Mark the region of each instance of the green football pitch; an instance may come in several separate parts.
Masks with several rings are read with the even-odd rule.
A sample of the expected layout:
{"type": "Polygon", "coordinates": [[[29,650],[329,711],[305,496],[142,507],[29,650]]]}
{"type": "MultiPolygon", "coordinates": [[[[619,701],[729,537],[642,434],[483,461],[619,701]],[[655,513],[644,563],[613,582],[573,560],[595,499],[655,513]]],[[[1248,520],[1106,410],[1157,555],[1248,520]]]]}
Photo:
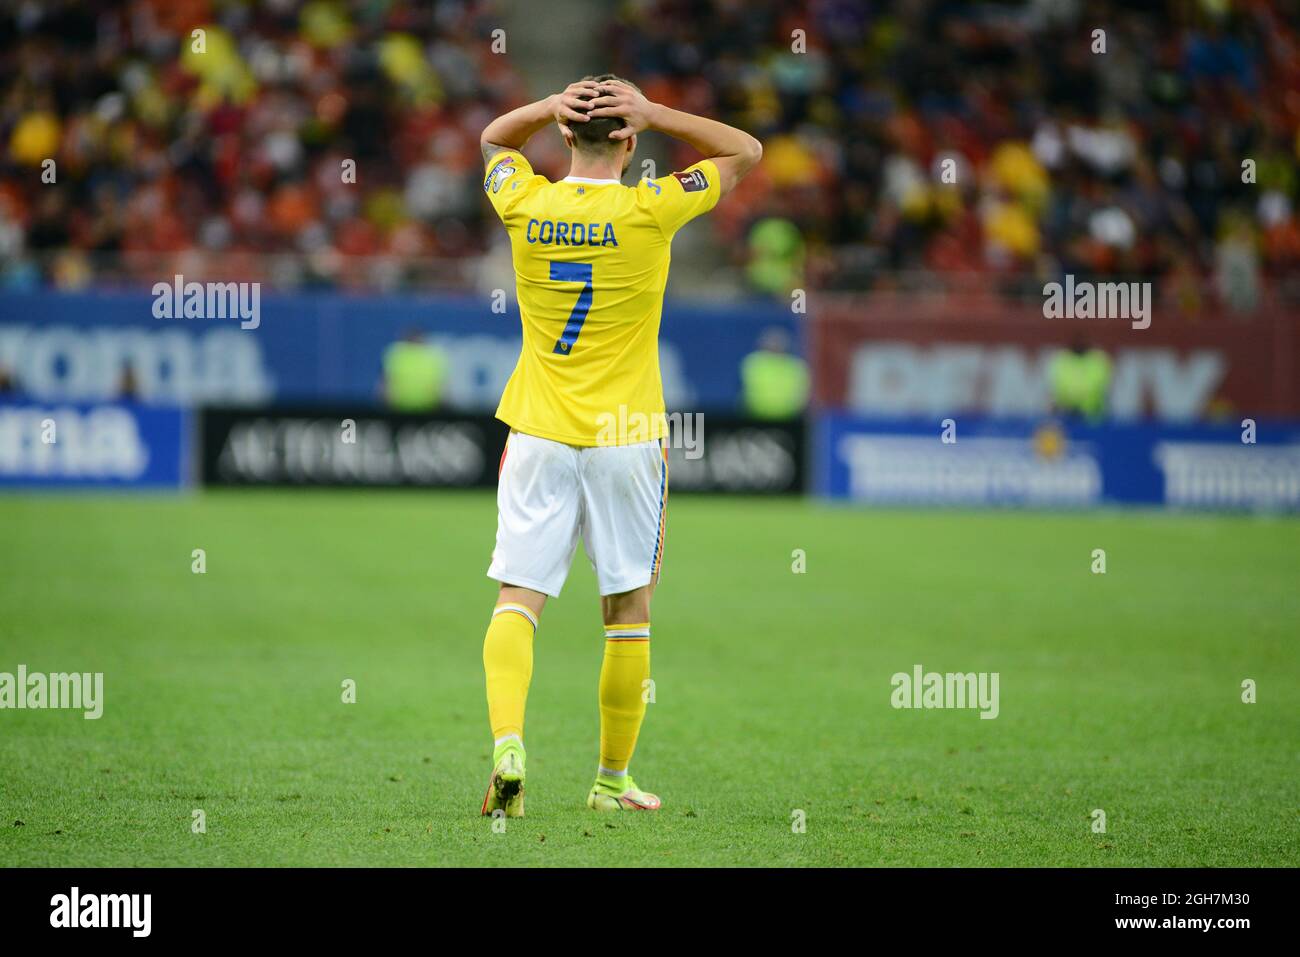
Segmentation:
{"type": "Polygon", "coordinates": [[[584,807],[596,760],[602,634],[591,568],[580,554],[562,599],[552,601],[541,622],[528,715],[528,817],[497,830],[477,814],[490,765],[480,648],[495,589],[484,575],[495,531],[494,498],[482,493],[209,492],[188,498],[13,496],[0,498],[0,672],[103,672],[105,709],[97,721],[71,710],[0,710],[0,865],[1174,865],[1300,865],[1300,524],[1288,519],[1150,514],[852,510],[804,502],[675,497],[670,503],[665,572],[654,604],[653,696],[633,768],[640,783],[665,798],[659,814],[596,815],[584,807]],[[893,708],[891,677],[920,665],[925,671],[999,674],[999,711],[893,708]],[[1105,549],[1106,573],[1093,573],[1094,549],[1105,549]],[[205,550],[206,573],[192,571],[194,549],[205,550]],[[355,703],[343,702],[346,680],[355,682],[355,703]]]}

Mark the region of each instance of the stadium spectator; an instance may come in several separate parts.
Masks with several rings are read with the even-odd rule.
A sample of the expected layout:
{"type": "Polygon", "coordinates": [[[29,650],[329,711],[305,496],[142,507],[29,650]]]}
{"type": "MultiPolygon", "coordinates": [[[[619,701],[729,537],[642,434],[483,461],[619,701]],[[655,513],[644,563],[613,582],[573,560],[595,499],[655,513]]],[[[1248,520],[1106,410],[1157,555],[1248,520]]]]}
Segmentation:
{"type": "Polygon", "coordinates": [[[810,378],[807,362],[790,352],[790,336],[784,329],[773,327],[764,332],[759,343],[759,348],[744,358],[741,368],[742,393],[746,411],[757,418],[772,420],[782,420],[796,417],[806,408],[809,396],[810,378]]]}
{"type": "Polygon", "coordinates": [[[1078,417],[1093,423],[1100,421],[1104,415],[1111,381],[1112,365],[1109,356],[1101,349],[1090,346],[1078,339],[1068,350],[1061,350],[1054,355],[1049,365],[1049,378],[1051,386],[1053,406],[1058,413],[1072,417],[1078,417]]]}
{"type": "Polygon", "coordinates": [[[129,360],[122,364],[116,388],[116,395],[119,400],[125,402],[135,402],[140,398],[139,382],[134,366],[129,360]]]}
{"type": "Polygon", "coordinates": [[[747,267],[747,275],[750,285],[757,291],[783,297],[802,284],[805,253],[804,242],[797,227],[785,218],[769,217],[755,223],[748,236],[749,259],[747,267]]]}
{"type": "Polygon", "coordinates": [[[1216,246],[1215,257],[1215,282],[1220,299],[1231,311],[1241,313],[1253,310],[1259,299],[1259,260],[1256,248],[1256,238],[1248,220],[1239,217],[1226,225],[1226,233],[1216,246]]]}
{"type": "Polygon", "coordinates": [[[448,372],[448,360],[443,350],[427,342],[421,330],[410,330],[402,340],[390,345],[385,351],[383,359],[383,394],[388,405],[395,410],[405,412],[419,412],[432,411],[440,404],[448,372]]]}

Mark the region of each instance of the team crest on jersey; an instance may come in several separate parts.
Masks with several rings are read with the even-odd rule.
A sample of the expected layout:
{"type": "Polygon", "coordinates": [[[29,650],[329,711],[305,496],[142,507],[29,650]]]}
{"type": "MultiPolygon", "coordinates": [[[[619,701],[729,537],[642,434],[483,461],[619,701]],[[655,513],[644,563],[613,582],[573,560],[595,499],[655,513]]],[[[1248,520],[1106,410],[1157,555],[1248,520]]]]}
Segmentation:
{"type": "Polygon", "coordinates": [[[501,187],[505,180],[516,172],[517,168],[514,164],[514,157],[506,156],[491,168],[486,177],[483,186],[485,193],[490,189],[492,193],[499,193],[501,187]]]}
{"type": "Polygon", "coordinates": [[[709,183],[703,171],[697,168],[686,172],[674,172],[674,177],[679,181],[686,192],[703,191],[709,189],[709,183]]]}

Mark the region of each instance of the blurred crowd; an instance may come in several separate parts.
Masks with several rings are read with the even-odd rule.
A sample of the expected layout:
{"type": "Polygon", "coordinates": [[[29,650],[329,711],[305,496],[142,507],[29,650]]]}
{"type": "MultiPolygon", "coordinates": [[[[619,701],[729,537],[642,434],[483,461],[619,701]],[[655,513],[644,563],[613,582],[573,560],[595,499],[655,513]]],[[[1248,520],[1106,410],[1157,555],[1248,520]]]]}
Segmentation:
{"type": "Polygon", "coordinates": [[[152,276],[173,268],[196,276],[219,269],[225,278],[272,277],[286,284],[401,285],[407,264],[454,262],[484,251],[484,211],[477,187],[482,175],[478,136],[499,103],[522,103],[528,94],[506,57],[490,53],[490,4],[476,0],[418,3],[263,0],[257,3],[223,3],[206,0],[128,0],[124,2],[46,1],[5,6],[0,26],[0,284],[52,282],[68,288],[114,277],[103,272],[139,269],[152,276]],[[57,189],[40,177],[51,158],[57,189]]]}
{"type": "MultiPolygon", "coordinates": [[[[593,20],[611,69],[636,81],[652,99],[740,125],[765,141],[764,163],[710,219],[711,248],[757,292],[784,296],[794,287],[853,289],[971,283],[1031,291],[1063,273],[1150,279],[1192,314],[1214,303],[1249,310],[1265,288],[1300,272],[1297,165],[1300,154],[1300,12],[1284,0],[1155,0],[1143,5],[1072,0],[973,3],[938,0],[626,0],[593,20]]],[[[0,285],[82,285],[173,269],[197,276],[219,263],[222,278],[271,278],[290,285],[402,286],[421,269],[450,269],[484,255],[495,237],[479,193],[479,133],[494,114],[532,98],[510,57],[491,53],[491,0],[307,0],[125,0],[121,3],[45,0],[0,6],[0,285]]]]}
{"type": "Polygon", "coordinates": [[[1300,233],[1295,210],[1300,131],[1300,6],[1281,0],[1151,0],[1143,5],[1076,0],[1029,0],[1023,3],[832,0],[632,0],[609,31],[618,71],[636,79],[650,97],[743,126],[765,141],[764,163],[721,212],[723,234],[758,288],[779,291],[804,283],[817,287],[863,288],[904,281],[925,285],[970,276],[978,283],[1035,288],[1063,273],[1152,279],[1193,313],[1205,287],[1227,305],[1249,309],[1267,278],[1294,275],[1300,265],[1300,233]]]}

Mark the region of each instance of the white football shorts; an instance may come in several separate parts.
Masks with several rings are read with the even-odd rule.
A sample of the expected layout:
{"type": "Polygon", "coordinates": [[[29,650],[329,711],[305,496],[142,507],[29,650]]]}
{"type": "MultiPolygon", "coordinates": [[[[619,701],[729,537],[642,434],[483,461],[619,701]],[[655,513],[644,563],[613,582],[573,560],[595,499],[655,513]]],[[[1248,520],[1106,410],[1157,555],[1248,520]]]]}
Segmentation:
{"type": "Polygon", "coordinates": [[[663,553],[668,474],[666,452],[660,440],[620,446],[577,447],[512,430],[501,461],[498,488],[498,530],[488,577],[505,584],[521,586],[555,597],[561,593],[580,537],[595,571],[602,596],[630,591],[658,581],[663,553]]]}

